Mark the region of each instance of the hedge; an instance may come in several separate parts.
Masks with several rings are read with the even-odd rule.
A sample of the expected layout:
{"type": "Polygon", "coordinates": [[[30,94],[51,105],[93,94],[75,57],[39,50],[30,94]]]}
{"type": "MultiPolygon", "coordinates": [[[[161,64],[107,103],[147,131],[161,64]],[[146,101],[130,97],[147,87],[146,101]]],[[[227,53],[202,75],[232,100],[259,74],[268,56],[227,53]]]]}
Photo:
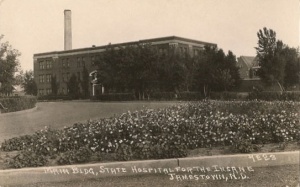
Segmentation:
{"type": "Polygon", "coordinates": [[[1,112],[4,113],[19,111],[28,109],[33,108],[35,107],[37,102],[37,98],[34,96],[16,96],[14,97],[0,98],[0,102],[6,109],[2,109],[1,112]]]}
{"type": "Polygon", "coordinates": [[[250,100],[255,100],[255,99],[259,100],[272,101],[276,100],[283,101],[300,101],[300,92],[282,92],[284,93],[278,92],[250,92],[248,98],[250,100]]]}
{"type": "Polygon", "coordinates": [[[72,97],[67,95],[44,95],[42,96],[38,96],[38,100],[40,101],[47,100],[52,100],[50,101],[57,100],[72,100],[72,97]]]}
{"type": "Polygon", "coordinates": [[[92,95],[91,100],[98,101],[96,100],[103,101],[129,101],[136,100],[135,96],[133,95],[135,94],[129,93],[109,93],[107,94],[103,94],[95,96],[93,96],[92,95]]]}

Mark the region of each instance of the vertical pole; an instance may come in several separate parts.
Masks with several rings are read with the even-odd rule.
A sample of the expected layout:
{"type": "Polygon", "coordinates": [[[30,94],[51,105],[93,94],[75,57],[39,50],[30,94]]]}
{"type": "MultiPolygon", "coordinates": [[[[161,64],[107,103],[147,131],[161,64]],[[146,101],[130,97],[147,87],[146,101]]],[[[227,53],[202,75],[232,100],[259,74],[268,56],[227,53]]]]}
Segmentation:
{"type": "Polygon", "coordinates": [[[92,85],[93,96],[95,96],[95,84],[92,85]]]}

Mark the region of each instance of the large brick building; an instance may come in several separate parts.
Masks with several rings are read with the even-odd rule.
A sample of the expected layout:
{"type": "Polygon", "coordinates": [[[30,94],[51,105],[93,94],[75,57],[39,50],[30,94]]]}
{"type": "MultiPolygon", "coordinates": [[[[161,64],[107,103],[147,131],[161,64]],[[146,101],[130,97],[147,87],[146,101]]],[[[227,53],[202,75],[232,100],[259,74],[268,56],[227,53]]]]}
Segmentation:
{"type": "MultiPolygon", "coordinates": [[[[83,79],[82,74],[84,66],[90,73],[98,68],[95,65],[95,61],[99,60],[101,53],[105,51],[108,45],[103,46],[93,46],[88,48],[74,49],[69,50],[48,52],[44,53],[34,54],[34,75],[38,90],[38,95],[47,95],[52,93],[51,83],[51,79],[55,76],[59,86],[58,94],[66,95],[68,93],[67,84],[72,74],[75,74],[79,80],[79,81],[83,79]]],[[[110,45],[114,47],[133,45],[144,43],[149,43],[153,46],[157,48],[157,51],[161,53],[168,51],[168,48],[172,47],[179,53],[186,53],[192,55],[198,55],[199,51],[201,50],[206,46],[217,46],[216,44],[190,39],[179,37],[173,36],[169,36],[171,37],[166,37],[142,40],[138,41],[124,43],[114,44],[110,45]]],[[[92,88],[89,84],[90,93],[92,93],[92,88]]],[[[82,93],[82,88],[80,88],[80,89],[82,93]]]]}

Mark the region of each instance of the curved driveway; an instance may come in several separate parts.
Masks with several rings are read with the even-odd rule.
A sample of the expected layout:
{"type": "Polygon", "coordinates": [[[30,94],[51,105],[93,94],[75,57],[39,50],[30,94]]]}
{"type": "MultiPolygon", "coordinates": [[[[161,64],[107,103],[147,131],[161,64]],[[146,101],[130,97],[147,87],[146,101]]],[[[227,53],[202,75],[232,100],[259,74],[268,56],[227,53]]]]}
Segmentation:
{"type": "Polygon", "coordinates": [[[129,110],[133,111],[141,109],[144,107],[149,108],[157,108],[169,106],[174,104],[176,102],[100,102],[78,101],[69,101],[67,102],[43,102],[37,103],[37,109],[27,112],[18,112],[11,114],[0,114],[0,143],[6,139],[21,135],[30,134],[47,126],[51,128],[62,128],[65,126],[70,126],[77,122],[84,122],[90,119],[94,119],[106,117],[109,117],[120,114],[129,110]]]}

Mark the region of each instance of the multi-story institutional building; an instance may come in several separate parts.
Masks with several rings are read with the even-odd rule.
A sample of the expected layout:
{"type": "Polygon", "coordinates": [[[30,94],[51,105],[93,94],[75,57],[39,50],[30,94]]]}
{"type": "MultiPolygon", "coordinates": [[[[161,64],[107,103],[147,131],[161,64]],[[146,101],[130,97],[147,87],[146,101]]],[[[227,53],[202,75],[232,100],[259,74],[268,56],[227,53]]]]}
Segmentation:
{"type": "MultiPolygon", "coordinates": [[[[99,60],[101,53],[105,51],[107,47],[107,45],[103,46],[93,46],[88,48],[76,49],[67,49],[63,51],[57,51],[35,54],[34,55],[34,75],[38,90],[38,95],[46,95],[52,93],[51,83],[51,79],[55,76],[59,86],[58,90],[58,94],[62,94],[64,95],[68,93],[67,84],[72,74],[75,74],[80,81],[83,77],[82,73],[85,66],[89,73],[101,67],[96,67],[95,62],[99,60]]],[[[174,48],[178,53],[194,55],[198,55],[199,51],[203,49],[205,45],[206,46],[216,47],[218,45],[211,43],[205,42],[179,37],[173,36],[169,36],[171,37],[166,37],[142,40],[138,41],[116,44],[111,44],[112,47],[117,47],[122,46],[135,45],[143,43],[148,43],[157,48],[157,51],[161,53],[167,52],[170,47],[174,48]]],[[[92,92],[92,86],[90,83],[89,88],[91,94],[92,92]]],[[[82,88],[79,89],[82,91],[82,88]]]]}

